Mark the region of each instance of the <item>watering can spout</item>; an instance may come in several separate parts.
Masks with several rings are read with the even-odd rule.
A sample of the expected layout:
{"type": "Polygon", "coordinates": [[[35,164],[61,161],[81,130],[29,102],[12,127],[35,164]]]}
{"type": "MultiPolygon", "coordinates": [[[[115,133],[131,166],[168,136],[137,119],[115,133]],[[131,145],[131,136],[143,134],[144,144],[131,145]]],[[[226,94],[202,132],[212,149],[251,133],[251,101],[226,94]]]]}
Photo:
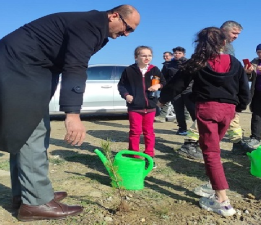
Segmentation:
{"type": "Polygon", "coordinates": [[[99,157],[103,163],[109,174],[111,174],[111,171],[107,165],[108,160],[105,156],[100,150],[96,149],[94,151],[99,157]]]}

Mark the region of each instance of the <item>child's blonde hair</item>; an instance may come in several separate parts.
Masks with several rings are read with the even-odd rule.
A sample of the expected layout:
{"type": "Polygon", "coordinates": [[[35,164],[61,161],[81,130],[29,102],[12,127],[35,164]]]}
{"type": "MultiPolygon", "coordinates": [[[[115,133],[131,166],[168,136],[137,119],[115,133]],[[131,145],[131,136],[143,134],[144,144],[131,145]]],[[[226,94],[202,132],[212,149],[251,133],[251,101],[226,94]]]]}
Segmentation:
{"type": "Polygon", "coordinates": [[[139,46],[135,49],[134,53],[134,57],[137,58],[140,53],[141,50],[146,49],[150,50],[153,55],[153,53],[152,48],[147,46],[139,46]]]}

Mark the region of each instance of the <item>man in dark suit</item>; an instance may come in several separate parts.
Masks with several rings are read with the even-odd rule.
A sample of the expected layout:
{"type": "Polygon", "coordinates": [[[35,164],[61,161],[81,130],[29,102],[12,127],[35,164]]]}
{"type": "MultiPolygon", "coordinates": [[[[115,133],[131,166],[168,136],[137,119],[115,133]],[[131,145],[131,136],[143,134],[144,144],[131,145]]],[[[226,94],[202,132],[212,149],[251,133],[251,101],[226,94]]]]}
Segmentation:
{"type": "Polygon", "coordinates": [[[65,141],[70,144],[79,146],[83,143],[86,132],[85,128],[81,121],[79,116],[85,88],[86,72],[90,57],[108,43],[108,37],[115,39],[121,36],[127,36],[136,29],[140,20],[140,16],[137,10],[129,5],[122,5],[107,11],[70,12],[51,14],[28,23],[4,37],[0,41],[0,150],[10,152],[10,165],[13,201],[13,207],[18,209],[18,219],[25,221],[41,219],[57,219],[79,214],[83,210],[81,206],[70,206],[58,202],[67,196],[67,192],[53,192],[52,186],[48,176],[48,164],[47,151],[50,135],[49,102],[57,86],[59,76],[62,72],[60,100],[60,110],[66,113],[65,126],[66,130],[65,141]]]}

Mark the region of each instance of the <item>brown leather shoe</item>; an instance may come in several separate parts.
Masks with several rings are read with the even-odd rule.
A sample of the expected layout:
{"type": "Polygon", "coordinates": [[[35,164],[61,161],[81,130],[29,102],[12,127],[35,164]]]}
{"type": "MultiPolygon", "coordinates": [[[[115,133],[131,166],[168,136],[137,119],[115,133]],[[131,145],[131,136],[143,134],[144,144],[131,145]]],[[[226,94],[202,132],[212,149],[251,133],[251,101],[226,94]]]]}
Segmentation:
{"type": "MultiPolygon", "coordinates": [[[[22,203],[21,196],[14,196],[12,199],[12,209],[18,210],[20,206],[22,203]]],[[[54,192],[54,200],[59,202],[63,200],[63,199],[67,197],[67,192],[59,191],[61,192],[54,192]]]]}
{"type": "Polygon", "coordinates": [[[61,192],[54,192],[54,200],[59,202],[63,200],[63,199],[67,197],[67,192],[59,191],[61,192]]]}
{"type": "Polygon", "coordinates": [[[37,206],[33,206],[24,204],[21,204],[21,205],[18,212],[18,219],[22,221],[44,220],[57,219],[62,219],[68,216],[72,216],[80,214],[83,210],[83,207],[79,206],[70,206],[53,200],[45,204],[37,206]]]}

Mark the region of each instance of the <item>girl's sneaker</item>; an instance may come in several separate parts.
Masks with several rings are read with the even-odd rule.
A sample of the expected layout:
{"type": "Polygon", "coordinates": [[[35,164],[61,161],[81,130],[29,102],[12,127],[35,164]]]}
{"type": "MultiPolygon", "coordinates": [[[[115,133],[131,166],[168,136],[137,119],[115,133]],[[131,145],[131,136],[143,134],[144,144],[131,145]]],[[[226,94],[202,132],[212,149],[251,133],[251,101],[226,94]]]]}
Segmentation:
{"type": "Polygon", "coordinates": [[[217,196],[215,194],[209,197],[210,198],[203,197],[199,200],[199,204],[202,208],[207,210],[208,211],[212,211],[217,213],[223,216],[231,216],[235,214],[236,212],[234,208],[230,205],[230,201],[229,200],[223,201],[221,204],[218,200],[217,196]]]}
{"type": "Polygon", "coordinates": [[[205,184],[195,188],[193,191],[196,195],[203,197],[209,197],[213,195],[214,193],[215,195],[215,191],[212,188],[211,184],[209,183],[207,183],[205,184]]]}

